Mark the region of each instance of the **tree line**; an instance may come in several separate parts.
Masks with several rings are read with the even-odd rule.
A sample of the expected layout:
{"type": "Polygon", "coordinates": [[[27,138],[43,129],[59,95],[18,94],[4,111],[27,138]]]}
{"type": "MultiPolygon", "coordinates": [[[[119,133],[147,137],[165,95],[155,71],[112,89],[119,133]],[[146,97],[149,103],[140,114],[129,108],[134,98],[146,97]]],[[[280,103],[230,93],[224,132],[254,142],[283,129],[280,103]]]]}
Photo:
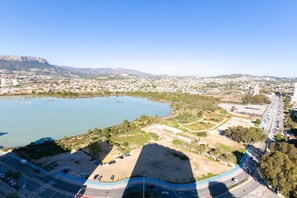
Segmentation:
{"type": "Polygon", "coordinates": [[[243,96],[242,99],[242,103],[247,104],[270,104],[271,102],[268,97],[262,94],[252,96],[254,95],[251,94],[247,94],[243,96]]]}
{"type": "Polygon", "coordinates": [[[293,144],[289,144],[284,142],[279,142],[277,143],[272,143],[270,147],[270,152],[267,152],[264,154],[259,162],[259,169],[261,173],[262,178],[269,182],[269,183],[273,189],[277,189],[283,195],[287,197],[297,197],[297,148],[293,144]]]}
{"type": "Polygon", "coordinates": [[[183,141],[176,139],[175,139],[171,142],[175,145],[179,147],[181,147],[187,150],[204,156],[215,159],[216,161],[220,161],[225,163],[229,165],[235,164],[237,161],[237,160],[236,156],[232,153],[225,152],[220,148],[213,148],[211,147],[207,144],[200,144],[194,141],[191,142],[191,143],[183,141]]]}
{"type": "Polygon", "coordinates": [[[224,131],[224,135],[233,140],[239,143],[241,142],[246,143],[254,143],[266,140],[267,138],[267,137],[264,132],[264,130],[259,128],[254,127],[246,128],[248,127],[238,126],[236,127],[230,127],[224,131]]]}

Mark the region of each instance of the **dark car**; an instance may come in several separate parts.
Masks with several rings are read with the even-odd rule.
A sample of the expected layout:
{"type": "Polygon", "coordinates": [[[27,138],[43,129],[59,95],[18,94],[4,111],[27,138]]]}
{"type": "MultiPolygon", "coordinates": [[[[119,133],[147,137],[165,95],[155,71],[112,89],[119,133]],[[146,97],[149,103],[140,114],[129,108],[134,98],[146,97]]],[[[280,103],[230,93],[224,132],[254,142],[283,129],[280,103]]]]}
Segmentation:
{"type": "Polygon", "coordinates": [[[147,186],[149,187],[147,188],[153,189],[154,187],[155,186],[151,184],[147,186]]]}
{"type": "Polygon", "coordinates": [[[109,162],[109,165],[115,164],[116,162],[117,161],[113,160],[109,162]]]}
{"type": "Polygon", "coordinates": [[[81,190],[86,190],[87,186],[88,185],[83,185],[81,188],[81,190]]]}
{"type": "Polygon", "coordinates": [[[99,174],[96,174],[93,178],[93,180],[96,180],[99,176],[99,174]]]}
{"type": "Polygon", "coordinates": [[[67,169],[63,169],[62,172],[66,174],[71,170],[69,169],[65,168],[67,169]]]}
{"type": "Polygon", "coordinates": [[[87,185],[83,185],[80,189],[79,191],[75,196],[75,198],[79,198],[82,197],[85,192],[85,191],[87,187],[87,185]]]}

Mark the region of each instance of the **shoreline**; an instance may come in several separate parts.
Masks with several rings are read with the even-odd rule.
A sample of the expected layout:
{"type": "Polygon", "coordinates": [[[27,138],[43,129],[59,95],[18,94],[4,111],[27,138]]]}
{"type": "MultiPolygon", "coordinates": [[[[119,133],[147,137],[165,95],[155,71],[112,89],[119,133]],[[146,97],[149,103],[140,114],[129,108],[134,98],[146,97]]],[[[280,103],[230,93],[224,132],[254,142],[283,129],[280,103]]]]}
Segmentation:
{"type": "MultiPolygon", "coordinates": [[[[162,102],[158,100],[153,100],[147,97],[136,96],[127,94],[119,94],[99,95],[91,95],[80,97],[59,97],[55,95],[47,94],[22,94],[14,95],[16,94],[12,95],[1,95],[0,98],[1,100],[1,97],[23,97],[42,98],[46,98],[48,97],[60,99],[80,99],[87,98],[116,97],[128,97],[146,99],[150,101],[155,102],[171,104],[171,102],[162,101],[162,102]]],[[[66,136],[60,137],[62,138],[53,139],[50,141],[56,142],[69,138],[75,138],[87,134],[84,132],[74,135],[66,136]]],[[[25,147],[33,143],[34,143],[34,141],[25,145],[22,145],[10,147],[6,147],[0,148],[0,150],[6,151],[15,149],[25,147]]],[[[169,113],[170,115],[163,117],[157,117],[161,120],[164,120],[169,119],[176,116],[176,114],[174,114],[174,110],[170,106],[171,111],[169,113]]],[[[99,131],[105,128],[109,128],[114,127],[120,124],[121,123],[113,125],[112,125],[100,128],[99,129],[98,127],[99,131]]],[[[135,122],[138,118],[134,119],[129,122],[135,122]]],[[[148,117],[152,117],[154,116],[150,116],[148,117]]]]}

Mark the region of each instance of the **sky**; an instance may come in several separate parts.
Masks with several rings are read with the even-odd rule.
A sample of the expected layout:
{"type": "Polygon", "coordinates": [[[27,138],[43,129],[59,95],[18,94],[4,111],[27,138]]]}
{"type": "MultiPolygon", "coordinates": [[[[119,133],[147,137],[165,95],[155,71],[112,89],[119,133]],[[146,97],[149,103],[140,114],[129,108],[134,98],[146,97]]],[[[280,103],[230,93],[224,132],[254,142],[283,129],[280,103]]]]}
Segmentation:
{"type": "Polygon", "coordinates": [[[85,67],[107,67],[116,68],[120,67],[132,69],[155,74],[209,76],[238,73],[258,75],[269,75],[289,77],[297,77],[297,0],[291,0],[104,0],[42,0],[0,0],[0,55],[13,55],[34,56],[46,58],[50,63],[62,66],[85,67]]]}

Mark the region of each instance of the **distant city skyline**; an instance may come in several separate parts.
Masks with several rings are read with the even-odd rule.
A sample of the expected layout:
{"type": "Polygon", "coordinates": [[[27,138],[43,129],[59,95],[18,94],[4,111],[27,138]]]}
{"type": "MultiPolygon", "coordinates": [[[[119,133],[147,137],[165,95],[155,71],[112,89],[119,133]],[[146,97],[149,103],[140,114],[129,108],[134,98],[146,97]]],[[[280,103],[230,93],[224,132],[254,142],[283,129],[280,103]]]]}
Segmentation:
{"type": "Polygon", "coordinates": [[[33,56],[45,58],[52,64],[61,66],[113,68],[120,67],[155,74],[203,76],[212,76],[228,74],[244,74],[289,77],[297,77],[297,1],[256,0],[244,1],[229,0],[199,1],[138,1],[134,0],[126,1],[115,0],[105,1],[62,1],[55,0],[41,1],[2,0],[0,4],[0,55],[10,55],[33,56]]]}

